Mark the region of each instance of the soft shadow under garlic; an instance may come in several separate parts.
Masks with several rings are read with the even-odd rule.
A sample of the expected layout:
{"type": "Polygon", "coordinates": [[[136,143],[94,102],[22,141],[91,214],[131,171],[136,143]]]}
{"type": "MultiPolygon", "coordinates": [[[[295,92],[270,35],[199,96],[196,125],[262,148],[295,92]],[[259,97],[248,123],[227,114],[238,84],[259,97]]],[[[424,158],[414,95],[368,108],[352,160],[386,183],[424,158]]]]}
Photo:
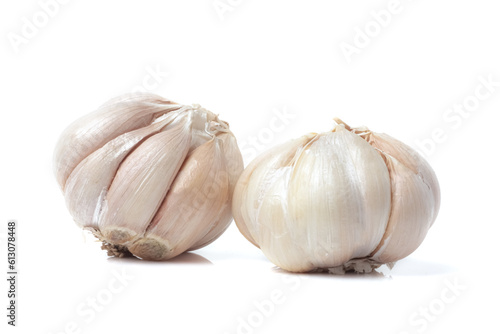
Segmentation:
{"type": "Polygon", "coordinates": [[[378,270],[374,270],[368,273],[361,273],[354,271],[348,271],[342,274],[337,273],[333,274],[327,270],[314,270],[306,273],[292,272],[287,271],[278,267],[273,267],[272,270],[277,273],[285,275],[296,275],[300,277],[312,277],[322,279],[342,279],[357,280],[361,279],[365,280],[374,279],[392,279],[391,275],[388,275],[378,270]]]}
{"type": "Polygon", "coordinates": [[[182,264],[189,265],[193,264],[198,265],[214,265],[211,261],[204,257],[196,253],[189,252],[185,252],[172,259],[168,261],[143,261],[135,256],[121,257],[109,257],[108,261],[115,263],[126,263],[137,264],[144,265],[142,264],[161,266],[169,265],[174,264],[182,264]]]}
{"type": "Polygon", "coordinates": [[[395,276],[423,276],[446,275],[458,272],[459,269],[442,263],[434,262],[413,258],[406,258],[399,261],[395,264],[393,269],[389,270],[386,268],[381,267],[381,271],[388,275],[395,276]]]}
{"type": "Polygon", "coordinates": [[[445,264],[412,258],[406,258],[395,263],[391,266],[387,265],[382,265],[373,271],[366,273],[360,273],[353,270],[343,272],[345,273],[334,272],[324,269],[318,269],[304,273],[297,273],[287,271],[278,267],[273,267],[272,270],[277,273],[289,275],[297,275],[328,278],[363,279],[392,279],[393,277],[410,276],[435,276],[452,274],[458,272],[459,269],[445,264]]]}

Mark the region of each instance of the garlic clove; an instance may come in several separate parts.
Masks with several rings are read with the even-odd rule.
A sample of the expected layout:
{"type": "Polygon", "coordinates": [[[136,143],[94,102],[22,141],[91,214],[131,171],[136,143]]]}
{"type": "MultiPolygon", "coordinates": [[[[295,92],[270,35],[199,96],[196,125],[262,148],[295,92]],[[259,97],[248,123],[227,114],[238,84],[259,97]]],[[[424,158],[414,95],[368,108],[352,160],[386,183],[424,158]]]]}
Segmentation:
{"type": "Polygon", "coordinates": [[[76,223],[81,227],[90,227],[96,229],[98,228],[98,220],[103,200],[106,198],[106,194],[119,166],[123,159],[145,139],[158,132],[169,123],[172,121],[174,114],[171,113],[161,121],[156,122],[149,126],[133,131],[124,134],[107,143],[102,147],[85,158],[73,171],[70,175],[65,185],[64,192],[67,206],[76,223]]]}
{"type": "Polygon", "coordinates": [[[228,174],[230,186],[230,197],[232,198],[235,186],[244,168],[244,162],[235,137],[231,133],[225,132],[218,135],[217,136],[221,141],[222,148],[224,153],[224,159],[226,166],[228,174]]]}
{"type": "Polygon", "coordinates": [[[432,205],[433,211],[431,222],[431,227],[434,222],[439,212],[441,194],[438,180],[434,171],[428,162],[416,151],[409,146],[398,140],[397,140],[386,134],[380,133],[375,133],[370,131],[364,138],[375,148],[387,155],[389,155],[396,159],[415,174],[423,182],[427,184],[431,191],[429,195],[429,200],[432,205]]]}
{"type": "Polygon", "coordinates": [[[202,237],[207,234],[220,217],[229,198],[229,180],[220,139],[216,137],[195,149],[187,158],[163,202],[148,228],[144,237],[135,241],[129,246],[129,250],[138,257],[149,260],[165,260],[176,256],[190,248],[202,237]]]}
{"type": "Polygon", "coordinates": [[[370,258],[379,263],[387,263],[396,261],[405,257],[412,253],[423,241],[431,225],[434,213],[434,206],[429,202],[433,200],[432,191],[419,176],[405,166],[393,157],[386,155],[386,161],[391,179],[392,203],[392,207],[389,221],[384,236],[376,250],[375,250],[370,258]]]}
{"type": "Polygon", "coordinates": [[[273,179],[262,194],[258,203],[256,219],[254,229],[255,239],[266,256],[274,263],[287,270],[294,271],[308,271],[314,268],[308,260],[302,261],[300,260],[308,257],[307,245],[299,243],[308,236],[297,236],[304,231],[292,230],[297,227],[295,218],[292,213],[288,211],[287,198],[292,195],[288,191],[288,183],[293,172],[292,166],[282,167],[279,173],[274,175],[273,179]],[[264,222],[272,222],[272,225],[266,223],[264,222]]]}
{"type": "Polygon", "coordinates": [[[279,172],[282,167],[288,164],[302,148],[306,144],[315,137],[316,134],[309,134],[274,147],[265,152],[252,161],[244,170],[237,183],[234,192],[232,204],[233,210],[233,217],[238,228],[245,238],[259,248],[259,239],[260,235],[259,230],[261,226],[256,223],[256,212],[262,201],[261,194],[267,192],[274,175],[279,172]]]}
{"type": "Polygon", "coordinates": [[[226,169],[227,169],[229,186],[229,195],[220,218],[219,219],[205,236],[196,242],[189,250],[193,250],[201,248],[209,244],[215,240],[228,228],[232,218],[232,199],[235,185],[244,168],[244,163],[236,139],[231,133],[224,132],[217,135],[217,136],[221,141],[224,154],[226,169]]]}
{"type": "Polygon", "coordinates": [[[381,263],[394,262],[407,256],[417,249],[424,239],[429,229],[435,220],[439,211],[440,201],[440,189],[436,175],[428,163],[413,149],[401,142],[385,134],[369,132],[364,137],[372,146],[376,148],[385,159],[391,177],[392,205],[390,218],[386,232],[381,242],[372,255],[372,259],[381,263]]]}
{"type": "Polygon", "coordinates": [[[120,166],[109,189],[102,211],[98,226],[103,239],[112,244],[122,245],[129,242],[138,235],[142,234],[146,229],[167,193],[188,152],[191,138],[191,118],[182,117],[175,120],[176,127],[152,136],[146,140],[126,158],[120,166]]]}
{"type": "Polygon", "coordinates": [[[227,201],[223,208],[223,209],[218,220],[214,222],[213,226],[210,229],[203,237],[189,248],[188,251],[196,250],[204,247],[215,241],[218,238],[226,231],[230,224],[233,218],[232,216],[231,205],[228,203],[231,201],[227,201]]]}
{"type": "Polygon", "coordinates": [[[54,152],[54,170],[58,184],[63,189],[70,174],[82,160],[111,140],[123,134],[149,125],[158,116],[180,108],[181,106],[154,94],[139,93],[122,95],[109,101],[93,112],[73,122],[61,135],[54,152]]]}

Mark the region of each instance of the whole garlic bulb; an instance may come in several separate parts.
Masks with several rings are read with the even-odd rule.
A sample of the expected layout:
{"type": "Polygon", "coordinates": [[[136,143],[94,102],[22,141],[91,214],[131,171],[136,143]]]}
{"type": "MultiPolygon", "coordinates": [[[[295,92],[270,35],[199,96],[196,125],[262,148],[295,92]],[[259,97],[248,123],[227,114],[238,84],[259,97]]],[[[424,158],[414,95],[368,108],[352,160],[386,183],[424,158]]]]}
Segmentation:
{"type": "Polygon", "coordinates": [[[437,216],[440,204],[440,191],[438,181],[431,167],[416,151],[390,136],[373,132],[366,128],[352,128],[336,118],[337,124],[331,132],[318,134],[312,133],[273,148],[254,160],[243,172],[237,183],[233,199],[233,215],[238,228],[247,239],[262,250],[273,263],[286,270],[294,272],[303,272],[328,269],[331,273],[342,273],[346,271],[369,272],[385,263],[390,264],[409,255],[420,245],[437,216]]]}
{"type": "Polygon", "coordinates": [[[108,250],[108,254],[119,256],[132,254],[147,260],[166,260],[187,251],[203,247],[218,238],[228,226],[232,219],[231,206],[232,193],[237,180],[243,169],[242,157],[235,139],[227,124],[211,112],[197,105],[190,106],[182,105],[166,100],[159,96],[141,93],[121,96],[111,100],[92,113],[74,122],[62,134],[55,149],[54,160],[55,175],[64,194],[67,206],[76,223],[85,229],[91,230],[103,243],[103,248],[108,250]]]}

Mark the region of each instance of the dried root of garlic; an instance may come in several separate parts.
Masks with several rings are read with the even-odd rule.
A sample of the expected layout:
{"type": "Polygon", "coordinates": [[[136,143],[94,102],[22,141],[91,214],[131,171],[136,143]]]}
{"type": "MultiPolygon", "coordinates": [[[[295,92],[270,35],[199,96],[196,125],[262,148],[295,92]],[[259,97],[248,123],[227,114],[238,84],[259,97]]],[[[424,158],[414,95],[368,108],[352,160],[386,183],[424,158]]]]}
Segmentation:
{"type": "Polygon", "coordinates": [[[243,169],[243,161],[235,139],[227,124],[211,112],[197,105],[189,106],[177,104],[155,95],[142,93],[120,96],[106,103],[96,111],[74,122],[63,132],[55,149],[54,160],[55,175],[64,194],[67,206],[76,223],[83,228],[92,231],[102,242],[109,255],[120,256],[132,255],[149,260],[167,260],[186,251],[203,247],[218,238],[228,226],[232,218],[231,199],[236,182],[243,169]]]}
{"type": "Polygon", "coordinates": [[[320,134],[312,133],[273,148],[255,159],[243,172],[237,183],[233,199],[233,214],[238,228],[247,239],[262,250],[275,265],[292,272],[306,272],[316,270],[327,270],[333,273],[343,273],[347,271],[369,272],[383,264],[390,264],[409,255],[420,245],[437,216],[440,204],[440,191],[438,181],[431,167],[415,150],[387,135],[373,132],[366,128],[352,128],[336,118],[337,124],[332,131],[320,134]]]}

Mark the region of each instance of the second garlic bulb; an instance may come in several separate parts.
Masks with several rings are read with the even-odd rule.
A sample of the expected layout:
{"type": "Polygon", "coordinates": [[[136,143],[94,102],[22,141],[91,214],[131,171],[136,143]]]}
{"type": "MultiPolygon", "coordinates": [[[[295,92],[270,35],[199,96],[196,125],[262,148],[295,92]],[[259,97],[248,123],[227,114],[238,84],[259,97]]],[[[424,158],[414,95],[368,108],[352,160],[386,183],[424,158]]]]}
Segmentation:
{"type": "Polygon", "coordinates": [[[327,269],[335,274],[347,271],[368,272],[382,264],[394,262],[407,256],[420,245],[437,216],[440,204],[440,193],[438,181],[431,167],[416,151],[387,135],[375,133],[365,128],[351,128],[337,118],[337,124],[331,133],[309,134],[271,149],[254,160],[245,170],[238,181],[233,199],[233,214],[238,228],[249,241],[260,248],[273,263],[286,270],[294,272],[305,272],[317,269],[327,269]]]}

